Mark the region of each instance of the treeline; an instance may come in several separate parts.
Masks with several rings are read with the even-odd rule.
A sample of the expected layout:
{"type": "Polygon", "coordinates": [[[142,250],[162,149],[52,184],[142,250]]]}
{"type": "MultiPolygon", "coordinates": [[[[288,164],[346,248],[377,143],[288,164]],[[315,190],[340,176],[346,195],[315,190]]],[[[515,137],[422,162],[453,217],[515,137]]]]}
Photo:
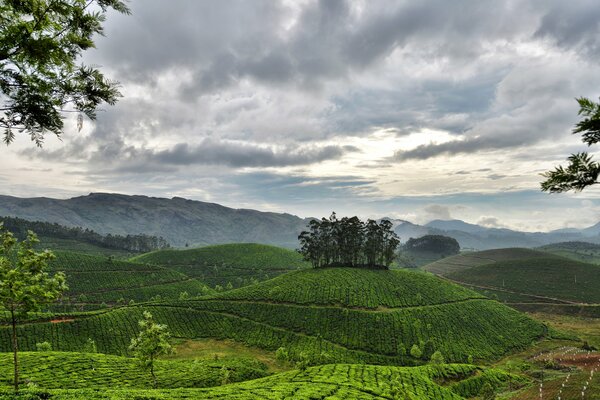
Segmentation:
{"type": "Polygon", "coordinates": [[[171,247],[165,238],[141,234],[137,235],[125,235],[127,236],[109,234],[104,236],[92,230],[79,227],[68,227],[54,223],[38,221],[31,221],[19,218],[11,217],[0,217],[0,222],[3,222],[5,228],[12,232],[21,240],[25,238],[29,229],[40,236],[46,236],[54,238],[74,240],[91,244],[106,248],[136,252],[147,252],[171,247]]]}
{"type": "Polygon", "coordinates": [[[300,244],[299,251],[307,261],[311,262],[314,268],[334,266],[342,266],[384,269],[390,265],[395,257],[395,251],[400,241],[392,229],[393,225],[390,221],[386,220],[379,222],[370,219],[365,222],[356,217],[338,219],[334,212],[330,217],[319,220],[311,220],[308,226],[309,231],[303,231],[298,237],[300,244]]]}
{"type": "Polygon", "coordinates": [[[427,235],[417,238],[411,238],[403,245],[403,250],[410,251],[422,251],[442,254],[446,256],[459,254],[460,250],[460,246],[457,240],[451,237],[440,235],[427,235]]]}

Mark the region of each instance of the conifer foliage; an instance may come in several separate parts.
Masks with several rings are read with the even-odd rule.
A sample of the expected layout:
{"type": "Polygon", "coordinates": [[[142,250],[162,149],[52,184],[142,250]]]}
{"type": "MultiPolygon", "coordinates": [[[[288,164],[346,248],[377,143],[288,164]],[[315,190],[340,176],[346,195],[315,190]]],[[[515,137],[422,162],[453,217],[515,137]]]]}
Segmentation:
{"type": "Polygon", "coordinates": [[[314,268],[337,266],[370,268],[377,269],[386,269],[394,259],[395,251],[400,242],[397,236],[392,229],[392,223],[386,219],[379,222],[370,219],[363,223],[357,216],[338,219],[335,212],[328,218],[310,220],[308,231],[304,231],[299,235],[300,247],[299,251],[307,261],[311,262],[314,268]]]}

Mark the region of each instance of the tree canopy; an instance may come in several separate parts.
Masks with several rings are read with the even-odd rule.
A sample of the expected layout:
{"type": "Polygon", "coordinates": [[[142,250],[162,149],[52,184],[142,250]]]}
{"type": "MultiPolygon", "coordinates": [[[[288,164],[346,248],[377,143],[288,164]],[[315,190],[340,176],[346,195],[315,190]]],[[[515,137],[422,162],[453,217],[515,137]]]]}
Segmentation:
{"type": "Polygon", "coordinates": [[[370,219],[365,223],[355,216],[338,219],[334,212],[330,217],[319,220],[311,220],[309,224],[309,231],[304,231],[299,235],[300,247],[299,251],[307,261],[311,262],[314,267],[342,266],[374,268],[384,268],[393,262],[395,250],[399,243],[398,236],[392,231],[392,223],[386,219],[379,222],[370,219]]]}
{"type": "MultiPolygon", "coordinates": [[[[541,175],[547,179],[541,183],[542,191],[546,191],[552,193],[566,192],[572,190],[578,192],[587,187],[598,183],[598,177],[600,173],[600,163],[593,161],[592,157],[586,152],[580,152],[567,157],[568,164],[566,167],[560,166],[551,171],[546,172],[541,175]]],[[[580,108],[578,115],[585,117],[576,124],[572,132],[574,134],[581,134],[583,142],[590,146],[600,141],[600,103],[596,103],[584,97],[576,99],[579,104],[580,108]]]]}
{"type": "Polygon", "coordinates": [[[170,334],[166,325],[156,323],[151,313],[147,311],[143,311],[143,319],[139,321],[140,331],[137,338],[132,338],[130,347],[138,361],[141,368],[145,370],[149,370],[153,380],[153,386],[157,387],[157,379],[154,370],[154,365],[156,360],[159,356],[173,353],[173,349],[169,342],[170,334]]]}
{"type": "Polygon", "coordinates": [[[460,246],[457,240],[451,237],[440,235],[426,235],[419,238],[411,238],[404,244],[403,249],[409,251],[420,251],[437,253],[442,254],[447,256],[457,254],[460,252],[460,246]]]}
{"type": "Polygon", "coordinates": [[[0,107],[0,128],[4,129],[3,140],[7,145],[15,139],[15,132],[25,132],[39,146],[43,145],[44,133],[50,132],[58,136],[62,134],[64,112],[79,112],[95,120],[97,107],[104,102],[113,106],[120,96],[117,83],[108,79],[96,68],[77,63],[82,52],[94,47],[93,35],[103,33],[102,24],[109,9],[128,14],[130,10],[122,0],[4,0],[0,4],[0,91],[3,103],[0,107]]]}

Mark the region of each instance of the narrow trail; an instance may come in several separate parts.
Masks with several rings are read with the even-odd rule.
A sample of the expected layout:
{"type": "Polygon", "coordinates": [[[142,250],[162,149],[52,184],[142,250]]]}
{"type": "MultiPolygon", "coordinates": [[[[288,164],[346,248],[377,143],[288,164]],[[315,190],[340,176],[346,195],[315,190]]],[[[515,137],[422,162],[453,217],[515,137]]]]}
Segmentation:
{"type": "Polygon", "coordinates": [[[349,306],[341,303],[323,304],[314,304],[310,303],[306,304],[292,302],[260,300],[234,299],[203,299],[191,300],[187,302],[194,303],[222,302],[251,304],[274,305],[279,305],[291,307],[304,308],[338,309],[356,311],[362,311],[374,313],[387,313],[406,310],[432,308],[446,305],[464,303],[475,301],[495,301],[481,295],[481,297],[474,297],[429,304],[421,305],[413,305],[393,307],[380,305],[376,307],[356,306],[349,306]]]}

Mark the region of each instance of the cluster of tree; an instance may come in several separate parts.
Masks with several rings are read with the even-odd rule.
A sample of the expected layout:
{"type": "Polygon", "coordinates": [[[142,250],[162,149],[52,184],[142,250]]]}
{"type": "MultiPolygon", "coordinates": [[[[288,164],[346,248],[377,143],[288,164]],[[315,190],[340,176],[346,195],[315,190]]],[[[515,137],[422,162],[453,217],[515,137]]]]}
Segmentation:
{"type": "Polygon", "coordinates": [[[426,235],[419,238],[410,238],[403,246],[403,250],[408,251],[414,251],[438,253],[447,256],[457,254],[460,252],[460,246],[456,239],[441,235],[426,235]]]}
{"type": "Polygon", "coordinates": [[[48,236],[55,238],[75,240],[95,245],[106,248],[136,252],[147,252],[171,247],[170,245],[163,237],[159,237],[141,234],[137,235],[125,235],[127,236],[109,234],[104,236],[92,230],[79,227],[66,227],[58,224],[39,221],[31,221],[19,218],[7,217],[2,217],[5,228],[13,232],[17,238],[22,239],[26,238],[28,231],[33,231],[42,236],[48,236]]]}
{"type": "Polygon", "coordinates": [[[309,231],[304,231],[299,235],[300,247],[299,251],[315,268],[333,266],[345,266],[371,268],[387,268],[394,260],[396,248],[400,242],[397,236],[392,229],[392,223],[386,219],[379,222],[370,219],[363,223],[357,216],[338,219],[334,212],[330,217],[319,220],[311,220],[309,224],[309,231]]]}

